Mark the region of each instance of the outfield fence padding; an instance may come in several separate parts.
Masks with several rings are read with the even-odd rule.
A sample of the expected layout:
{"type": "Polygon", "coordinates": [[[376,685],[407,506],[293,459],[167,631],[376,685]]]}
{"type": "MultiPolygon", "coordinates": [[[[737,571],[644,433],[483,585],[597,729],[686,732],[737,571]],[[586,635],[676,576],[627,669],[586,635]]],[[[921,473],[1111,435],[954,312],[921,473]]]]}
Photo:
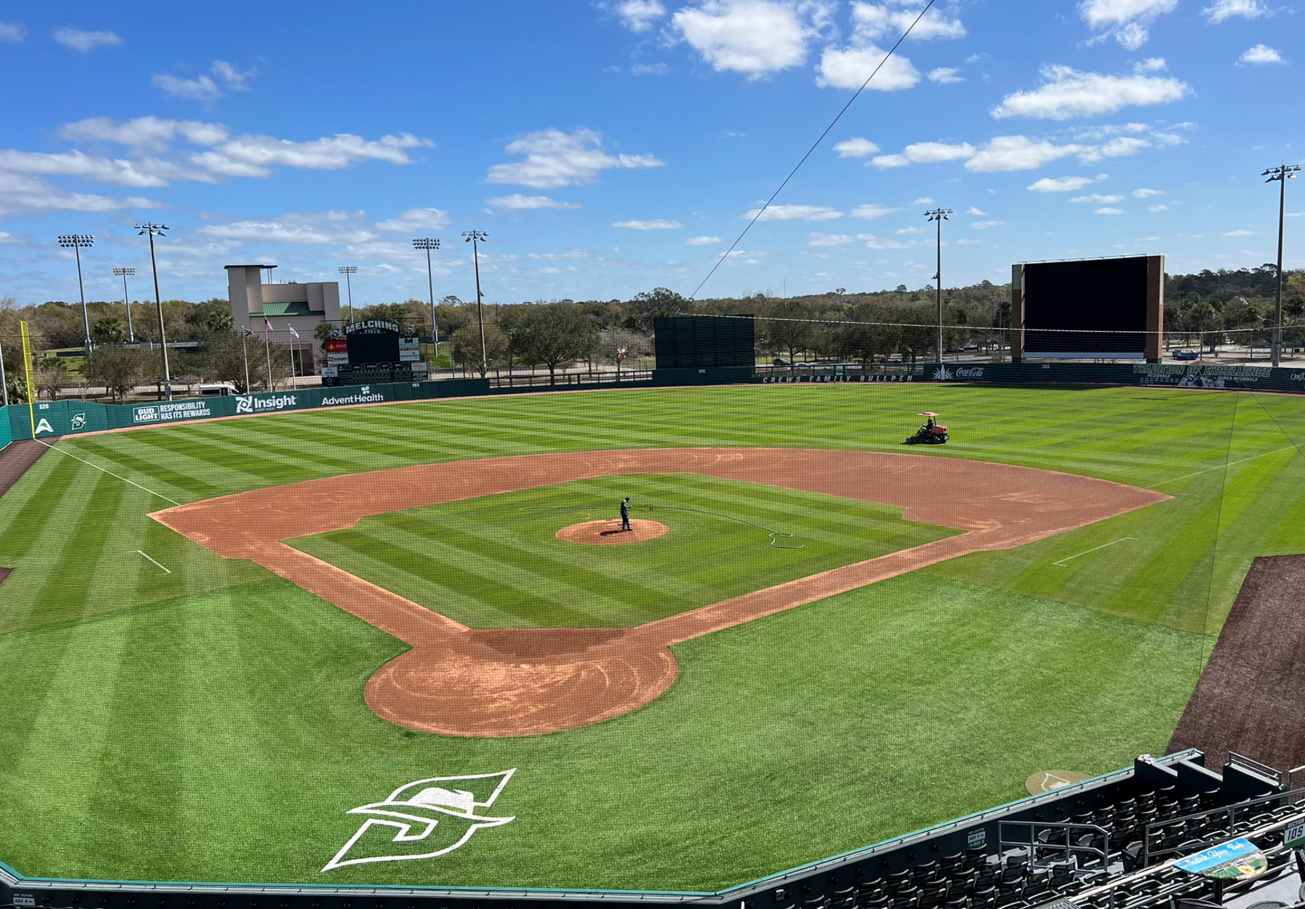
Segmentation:
{"type": "Polygon", "coordinates": [[[10,413],[14,408],[6,406],[0,408],[0,451],[13,441],[13,434],[10,422],[10,413]]]}

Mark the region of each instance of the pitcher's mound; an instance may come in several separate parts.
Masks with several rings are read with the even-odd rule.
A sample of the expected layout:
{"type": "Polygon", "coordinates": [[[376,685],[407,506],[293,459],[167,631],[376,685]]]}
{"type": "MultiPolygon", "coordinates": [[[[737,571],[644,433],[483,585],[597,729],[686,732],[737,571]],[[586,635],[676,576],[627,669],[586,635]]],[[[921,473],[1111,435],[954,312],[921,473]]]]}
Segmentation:
{"type": "Polygon", "coordinates": [[[649,541],[666,535],[671,529],[657,521],[638,519],[631,519],[632,531],[622,531],[620,519],[607,519],[574,524],[561,529],[555,534],[556,539],[567,542],[589,544],[629,544],[649,541]]]}

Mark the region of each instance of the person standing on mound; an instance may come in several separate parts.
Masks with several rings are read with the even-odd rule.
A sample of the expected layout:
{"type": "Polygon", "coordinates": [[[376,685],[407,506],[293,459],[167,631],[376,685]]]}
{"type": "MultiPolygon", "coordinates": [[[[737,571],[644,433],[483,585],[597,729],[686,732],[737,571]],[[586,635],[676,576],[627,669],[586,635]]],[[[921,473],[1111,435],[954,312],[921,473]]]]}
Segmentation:
{"type": "Polygon", "coordinates": [[[630,519],[630,499],[627,495],[623,499],[620,505],[621,531],[632,531],[630,519]]]}

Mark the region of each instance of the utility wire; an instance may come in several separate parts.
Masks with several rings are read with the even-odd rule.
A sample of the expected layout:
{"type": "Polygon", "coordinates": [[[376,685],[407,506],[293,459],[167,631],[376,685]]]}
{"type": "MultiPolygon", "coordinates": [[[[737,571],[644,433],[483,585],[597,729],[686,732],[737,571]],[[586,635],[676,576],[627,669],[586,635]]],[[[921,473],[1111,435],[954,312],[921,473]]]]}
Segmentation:
{"type": "Polygon", "coordinates": [[[881,61],[851,96],[791,170],[778,187],[752,217],[727,250],[717,261],[688,298],[692,302],[698,294],[719,268],[729,257],[752,228],[828,135],[840,121],[844,115],[936,2],[936,0],[928,0],[925,6],[898,40],[886,53],[881,61]]]}

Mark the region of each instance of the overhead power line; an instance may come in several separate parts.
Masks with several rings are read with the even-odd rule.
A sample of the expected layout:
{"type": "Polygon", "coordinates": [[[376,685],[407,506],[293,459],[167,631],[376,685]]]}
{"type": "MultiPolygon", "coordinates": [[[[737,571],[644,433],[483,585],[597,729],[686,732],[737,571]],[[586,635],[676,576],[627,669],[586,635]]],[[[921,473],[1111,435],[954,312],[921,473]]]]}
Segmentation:
{"type": "Polygon", "coordinates": [[[883,58],[823,130],[776,189],[752,217],[727,250],[720,257],[690,295],[689,299],[694,300],[703,287],[734,251],[756,223],[838,123],[883,67],[895,53],[937,0],[928,0],[925,6],[897,41],[885,54],[883,58]]]}

